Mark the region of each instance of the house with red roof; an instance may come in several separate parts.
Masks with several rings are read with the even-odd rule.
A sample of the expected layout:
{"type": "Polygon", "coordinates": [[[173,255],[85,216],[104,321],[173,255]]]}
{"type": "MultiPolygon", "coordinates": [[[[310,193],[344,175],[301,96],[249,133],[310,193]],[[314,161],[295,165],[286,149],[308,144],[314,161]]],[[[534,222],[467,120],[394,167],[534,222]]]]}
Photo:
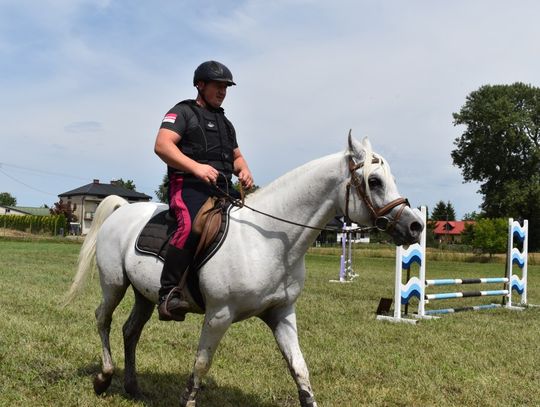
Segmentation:
{"type": "Polygon", "coordinates": [[[440,242],[455,243],[460,243],[462,239],[462,235],[465,230],[466,225],[476,223],[473,221],[434,221],[435,226],[433,232],[436,240],[440,242]]]}

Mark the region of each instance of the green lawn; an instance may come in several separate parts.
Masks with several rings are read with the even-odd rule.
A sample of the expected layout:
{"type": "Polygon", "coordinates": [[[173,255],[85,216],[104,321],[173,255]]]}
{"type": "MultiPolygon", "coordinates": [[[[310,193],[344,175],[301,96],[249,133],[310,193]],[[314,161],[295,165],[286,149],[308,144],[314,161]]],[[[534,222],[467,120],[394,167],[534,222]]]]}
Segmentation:
{"type": "MultiPolygon", "coordinates": [[[[355,255],[354,268],[360,275],[355,283],[343,285],[327,283],[338,276],[339,260],[336,256],[310,253],[307,258],[308,275],[305,290],[298,304],[298,318],[301,343],[310,371],[319,406],[540,406],[540,308],[517,312],[498,310],[455,314],[414,326],[376,322],[374,312],[381,296],[392,297],[394,258],[365,258],[355,255]]],[[[122,389],[123,357],[121,327],[129,312],[132,301],[131,292],[117,310],[112,329],[112,346],[118,369],[110,390],[98,398],[92,391],[92,376],[99,371],[101,350],[92,315],[100,297],[98,280],[94,278],[83,295],[67,308],[58,306],[73,276],[79,245],[52,241],[30,242],[0,240],[0,406],[176,406],[192,365],[202,318],[190,315],[185,323],[164,323],[153,317],[143,333],[138,352],[139,380],[146,397],[143,401],[129,400],[122,389]]],[[[254,319],[233,325],[222,342],[200,398],[200,406],[240,406],[261,407],[298,406],[296,389],[270,333],[261,321],[254,319]]],[[[504,274],[504,265],[434,261],[427,264],[429,278],[454,277],[498,277],[504,274]]],[[[529,266],[529,302],[540,304],[540,266],[529,266]]],[[[453,305],[462,305],[491,299],[473,299],[453,305]]]]}

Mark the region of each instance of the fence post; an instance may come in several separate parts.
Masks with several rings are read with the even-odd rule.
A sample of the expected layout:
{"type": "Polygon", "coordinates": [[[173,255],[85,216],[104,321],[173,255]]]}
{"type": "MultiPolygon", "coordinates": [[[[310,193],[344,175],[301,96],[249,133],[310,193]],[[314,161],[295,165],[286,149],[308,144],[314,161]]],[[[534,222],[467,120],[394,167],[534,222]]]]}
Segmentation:
{"type": "Polygon", "coordinates": [[[425,206],[421,206],[421,211],[424,223],[424,230],[422,231],[420,244],[422,256],[420,265],[419,270],[419,276],[420,284],[422,291],[420,294],[420,297],[418,305],[418,317],[423,318],[425,317],[425,292],[426,270],[427,250],[426,246],[427,224],[427,210],[425,206]]]}

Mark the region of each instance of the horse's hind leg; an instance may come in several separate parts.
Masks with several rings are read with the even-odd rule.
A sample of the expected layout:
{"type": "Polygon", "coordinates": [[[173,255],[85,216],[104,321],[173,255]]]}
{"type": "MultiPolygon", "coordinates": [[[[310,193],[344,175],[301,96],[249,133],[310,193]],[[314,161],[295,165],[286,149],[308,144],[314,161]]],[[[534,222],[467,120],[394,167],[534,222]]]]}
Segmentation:
{"type": "Polygon", "coordinates": [[[271,329],[281,352],[297,385],[299,396],[301,407],[318,407],[314,398],[314,394],[310,382],[308,369],[299,346],[294,305],[283,308],[274,309],[262,317],[264,321],[271,329]]]}
{"type": "Polygon", "coordinates": [[[124,346],[125,358],[125,376],[124,387],[127,393],[135,397],[140,397],[141,395],[136,376],[136,348],[143,329],[146,323],[150,318],[153,312],[155,305],[141,294],[134,288],[135,302],[130,315],[123,327],[124,346]]]}
{"type": "Polygon", "coordinates": [[[94,379],[94,390],[97,394],[101,394],[107,390],[111,383],[112,377],[114,370],[114,366],[110,348],[110,330],[112,319],[112,314],[124,296],[128,286],[127,284],[110,286],[104,286],[102,283],[102,290],[103,298],[95,313],[97,324],[98,332],[100,336],[102,344],[102,371],[94,379]]]}

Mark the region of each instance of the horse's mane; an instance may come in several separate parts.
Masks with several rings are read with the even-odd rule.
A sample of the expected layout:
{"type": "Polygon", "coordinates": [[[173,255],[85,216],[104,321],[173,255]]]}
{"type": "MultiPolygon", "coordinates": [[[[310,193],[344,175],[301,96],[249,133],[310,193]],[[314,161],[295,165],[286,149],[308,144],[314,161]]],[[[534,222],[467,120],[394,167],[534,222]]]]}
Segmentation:
{"type": "Polygon", "coordinates": [[[329,155],[325,156],[312,160],[288,171],[248,196],[247,198],[256,198],[259,194],[264,193],[268,193],[272,194],[276,191],[280,191],[284,184],[292,180],[296,179],[300,176],[311,170],[309,169],[316,168],[324,162],[336,158],[340,153],[336,153],[329,155]]]}

